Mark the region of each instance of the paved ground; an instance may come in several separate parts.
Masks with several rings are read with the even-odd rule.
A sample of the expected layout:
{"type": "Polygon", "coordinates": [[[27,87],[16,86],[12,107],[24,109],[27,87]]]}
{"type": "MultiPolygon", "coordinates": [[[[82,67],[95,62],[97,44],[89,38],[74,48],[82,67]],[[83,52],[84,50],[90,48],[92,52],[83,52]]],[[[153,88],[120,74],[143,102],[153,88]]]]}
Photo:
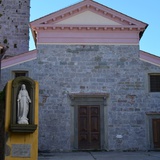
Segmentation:
{"type": "Polygon", "coordinates": [[[38,160],[160,160],[160,152],[70,152],[68,153],[53,153],[45,154],[43,153],[39,154],[39,156],[38,160]]]}

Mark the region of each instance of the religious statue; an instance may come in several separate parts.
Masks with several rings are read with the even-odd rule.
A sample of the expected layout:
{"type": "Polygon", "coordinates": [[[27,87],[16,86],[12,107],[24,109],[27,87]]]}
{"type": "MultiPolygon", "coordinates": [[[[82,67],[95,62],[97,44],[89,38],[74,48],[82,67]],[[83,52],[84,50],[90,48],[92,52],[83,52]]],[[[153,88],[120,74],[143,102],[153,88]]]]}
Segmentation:
{"type": "Polygon", "coordinates": [[[27,90],[26,89],[25,83],[24,85],[23,83],[19,92],[17,101],[18,103],[17,114],[18,122],[16,123],[21,124],[29,124],[27,116],[29,111],[29,103],[31,103],[31,99],[30,98],[27,90]]]}

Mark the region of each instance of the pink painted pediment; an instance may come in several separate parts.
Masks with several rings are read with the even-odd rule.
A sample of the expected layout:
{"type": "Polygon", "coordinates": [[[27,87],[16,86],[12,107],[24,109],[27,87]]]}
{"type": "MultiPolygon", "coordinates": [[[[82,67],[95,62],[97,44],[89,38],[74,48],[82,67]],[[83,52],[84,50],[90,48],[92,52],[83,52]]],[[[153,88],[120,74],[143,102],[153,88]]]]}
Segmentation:
{"type": "MultiPolygon", "coordinates": [[[[43,38],[42,42],[39,38],[44,37],[48,36],[44,34],[50,31],[58,33],[60,32],[64,34],[66,32],[68,33],[72,31],[72,33],[85,32],[89,33],[94,32],[94,33],[103,32],[109,32],[114,31],[115,34],[117,32],[122,34],[122,32],[125,34],[129,32],[133,34],[134,31],[134,33],[138,33],[137,42],[137,44],[139,40],[143,34],[147,26],[147,24],[123,14],[110,8],[98,3],[91,0],[85,0],[76,4],[63,9],[48,15],[31,22],[30,25],[33,33],[36,38],[36,42],[41,43],[45,43],[43,38]],[[39,34],[42,33],[43,35],[39,34]]],[[[54,41],[49,41],[46,43],[54,43],[54,41]]],[[[56,36],[60,37],[60,34],[56,36]]]]}
{"type": "Polygon", "coordinates": [[[69,26],[75,25],[79,26],[88,25],[100,26],[104,25],[105,26],[122,27],[134,28],[136,27],[140,29],[144,29],[148,25],[147,24],[135,19],[125,15],[112,9],[90,0],[86,0],[81,2],[53,13],[43,17],[30,23],[33,28],[47,27],[57,27],[59,26],[64,27],[68,25],[69,26]]]}

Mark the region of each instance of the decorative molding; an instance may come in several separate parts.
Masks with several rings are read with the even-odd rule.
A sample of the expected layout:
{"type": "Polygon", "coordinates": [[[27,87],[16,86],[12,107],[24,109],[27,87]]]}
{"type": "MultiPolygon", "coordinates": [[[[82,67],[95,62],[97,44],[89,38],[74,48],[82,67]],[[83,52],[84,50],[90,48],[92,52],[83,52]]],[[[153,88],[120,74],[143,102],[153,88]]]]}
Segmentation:
{"type": "Polygon", "coordinates": [[[122,25],[124,26],[109,25],[110,26],[102,25],[71,25],[67,26],[69,25],[64,25],[60,24],[61,25],[38,25],[32,29],[35,31],[48,30],[48,31],[55,30],[65,30],[67,31],[71,29],[78,30],[80,28],[85,30],[89,30],[88,29],[93,31],[98,29],[101,30],[107,30],[105,29],[115,30],[115,29],[120,31],[121,30],[130,31],[128,30],[143,31],[143,28],[137,28],[136,26],[122,25]]]}
{"type": "Polygon", "coordinates": [[[84,29],[83,27],[78,27],[78,29],[77,31],[74,27],[70,27],[66,32],[65,28],[64,30],[59,29],[50,31],[41,30],[38,32],[37,43],[38,44],[82,44],[94,44],[92,45],[98,44],[106,44],[104,45],[111,44],[126,44],[131,45],[129,44],[134,44],[138,45],[139,43],[139,35],[138,35],[136,30],[129,31],[124,29],[123,31],[115,29],[114,30],[111,28],[105,28],[105,31],[103,28],[99,28],[96,26],[97,27],[95,30],[90,27],[89,25],[88,29],[84,29]]]}
{"type": "Polygon", "coordinates": [[[107,104],[107,99],[109,96],[109,94],[107,93],[70,93],[69,96],[71,100],[71,105],[74,106],[78,104],[83,104],[81,103],[88,104],[93,104],[94,101],[94,104],[99,104],[97,105],[103,104],[101,105],[106,106],[107,104]]]}
{"type": "Polygon", "coordinates": [[[97,14],[115,21],[116,22],[123,24],[133,25],[133,24],[137,26],[143,25],[144,28],[147,24],[130,17],[125,15],[110,8],[104,6],[98,3],[89,1],[88,3],[84,2],[78,3],[74,5],[53,13],[43,17],[30,23],[31,25],[32,26],[40,24],[50,24],[54,18],[54,24],[59,21],[63,21],[63,20],[73,16],[84,12],[85,11],[90,11],[97,14]],[[82,12],[79,12],[80,11],[82,12]]]}
{"type": "Polygon", "coordinates": [[[107,99],[108,96],[109,98],[109,94],[107,93],[70,93],[69,96],[71,99],[78,98],[100,98],[107,99]]]}
{"type": "Polygon", "coordinates": [[[12,132],[23,133],[32,133],[37,129],[37,125],[33,124],[28,125],[20,124],[11,124],[10,128],[12,132]]]}

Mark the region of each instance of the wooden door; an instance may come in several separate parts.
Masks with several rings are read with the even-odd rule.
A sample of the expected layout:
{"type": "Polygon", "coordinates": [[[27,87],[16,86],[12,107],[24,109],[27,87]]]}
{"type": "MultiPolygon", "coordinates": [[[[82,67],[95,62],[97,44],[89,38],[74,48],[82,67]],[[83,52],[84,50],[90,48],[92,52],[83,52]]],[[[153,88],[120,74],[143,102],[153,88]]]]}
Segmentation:
{"type": "Polygon", "coordinates": [[[78,145],[79,149],[100,149],[100,107],[98,106],[79,106],[78,109],[78,145]]]}
{"type": "Polygon", "coordinates": [[[153,119],[152,121],[153,135],[153,145],[155,149],[159,149],[158,148],[160,149],[160,119],[153,119]]]}

